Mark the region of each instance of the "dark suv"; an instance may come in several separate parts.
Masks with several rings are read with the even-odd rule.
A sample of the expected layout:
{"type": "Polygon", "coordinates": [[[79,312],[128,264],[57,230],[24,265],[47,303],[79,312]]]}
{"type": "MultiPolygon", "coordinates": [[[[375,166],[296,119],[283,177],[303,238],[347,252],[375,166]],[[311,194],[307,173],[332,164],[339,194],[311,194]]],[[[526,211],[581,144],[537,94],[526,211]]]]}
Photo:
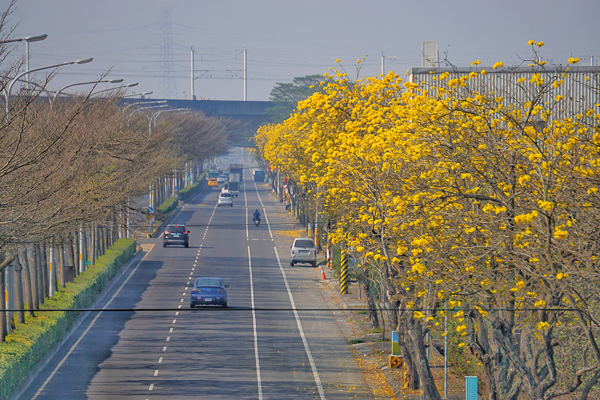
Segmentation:
{"type": "Polygon", "coordinates": [[[170,224],[165,228],[164,235],[163,247],[167,247],[168,244],[179,244],[185,247],[189,247],[189,233],[183,225],[178,225],[170,224]]]}

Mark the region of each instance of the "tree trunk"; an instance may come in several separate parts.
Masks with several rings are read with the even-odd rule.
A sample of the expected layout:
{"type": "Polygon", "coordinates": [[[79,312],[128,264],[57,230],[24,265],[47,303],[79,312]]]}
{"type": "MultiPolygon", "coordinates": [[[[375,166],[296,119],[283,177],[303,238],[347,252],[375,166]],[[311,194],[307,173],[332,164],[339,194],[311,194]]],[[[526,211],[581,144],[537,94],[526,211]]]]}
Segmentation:
{"type": "Polygon", "coordinates": [[[41,279],[41,291],[39,299],[40,304],[43,304],[49,292],[49,275],[47,258],[46,249],[46,244],[42,243],[37,245],[37,256],[39,264],[40,273],[41,279]]]}
{"type": "Polygon", "coordinates": [[[89,243],[90,249],[90,261],[92,265],[95,265],[96,255],[96,223],[92,221],[90,228],[90,239],[89,243]]]}
{"type": "Polygon", "coordinates": [[[412,347],[410,339],[407,335],[407,329],[405,325],[405,320],[407,312],[401,312],[402,314],[399,319],[400,323],[397,327],[396,331],[403,358],[404,366],[404,389],[417,390],[420,388],[420,379],[412,353],[412,347]]]}
{"type": "MultiPolygon", "coordinates": [[[[370,281],[366,275],[361,283],[363,291],[364,291],[366,300],[367,300],[367,304],[369,319],[371,323],[373,328],[379,328],[379,321],[378,316],[377,309],[370,287],[370,281]]],[[[368,271],[365,271],[365,274],[368,275],[368,271]]]]}
{"type": "MultiPolygon", "coordinates": [[[[65,267],[69,265],[74,267],[75,266],[74,259],[75,261],[75,256],[73,250],[73,237],[69,237],[66,244],[66,249],[67,255],[65,263],[65,267]]],[[[75,276],[77,272],[73,271],[73,276],[75,276]]]]}
{"type": "MultiPolygon", "coordinates": [[[[39,277],[38,268],[35,255],[35,246],[29,246],[26,254],[28,262],[27,262],[31,278],[32,292],[32,309],[39,309],[39,292],[40,294],[39,285],[39,277]]],[[[31,314],[33,317],[33,312],[31,314]]]]}
{"type": "Polygon", "coordinates": [[[2,294],[2,298],[0,302],[0,342],[4,342],[7,334],[8,333],[7,316],[4,294],[6,290],[6,268],[10,263],[14,261],[14,256],[7,251],[5,254],[5,259],[0,265],[0,293],[2,294]]]}
{"type": "Polygon", "coordinates": [[[74,277],[79,275],[79,235],[78,230],[74,231],[73,230],[72,237],[71,245],[72,251],[72,259],[73,271],[74,277]]]}
{"type": "Polygon", "coordinates": [[[58,274],[58,279],[60,287],[65,287],[65,274],[64,251],[64,247],[61,239],[58,246],[57,247],[58,258],[57,263],[58,264],[56,270],[58,274]]]}
{"type": "Polygon", "coordinates": [[[26,250],[19,249],[19,257],[21,264],[23,268],[25,295],[25,299],[27,304],[28,314],[29,316],[33,316],[34,314],[32,310],[35,308],[34,301],[34,296],[35,288],[33,285],[33,277],[31,271],[31,266],[27,257],[27,248],[26,250]],[[24,250],[26,255],[23,255],[24,250]]]}
{"type": "MultiPolygon", "coordinates": [[[[23,267],[20,262],[20,258],[21,257],[17,256],[13,264],[14,268],[14,274],[15,280],[14,284],[15,298],[15,308],[19,310],[24,310],[23,280],[23,267]]],[[[21,323],[25,323],[25,315],[24,311],[17,311],[17,322],[21,323]]]]}
{"type": "Polygon", "coordinates": [[[442,400],[435,384],[435,381],[432,375],[426,355],[425,342],[424,343],[425,334],[422,328],[420,321],[415,320],[411,317],[407,317],[407,323],[408,333],[412,346],[413,355],[415,356],[416,368],[419,374],[421,381],[421,386],[423,393],[423,398],[430,400],[442,400]]]}
{"type": "Polygon", "coordinates": [[[0,268],[0,293],[2,294],[2,298],[0,302],[0,342],[4,342],[7,334],[7,317],[5,304],[4,295],[6,289],[5,276],[5,267],[0,268]]]}
{"type": "Polygon", "coordinates": [[[98,256],[105,254],[107,246],[106,245],[106,236],[107,238],[106,226],[104,225],[103,224],[100,228],[100,242],[101,240],[100,250],[101,250],[98,256]]]}
{"type": "Polygon", "coordinates": [[[113,206],[113,213],[112,230],[112,234],[111,247],[118,240],[119,236],[118,234],[119,230],[119,225],[117,207],[116,205],[114,208],[113,206]]]}

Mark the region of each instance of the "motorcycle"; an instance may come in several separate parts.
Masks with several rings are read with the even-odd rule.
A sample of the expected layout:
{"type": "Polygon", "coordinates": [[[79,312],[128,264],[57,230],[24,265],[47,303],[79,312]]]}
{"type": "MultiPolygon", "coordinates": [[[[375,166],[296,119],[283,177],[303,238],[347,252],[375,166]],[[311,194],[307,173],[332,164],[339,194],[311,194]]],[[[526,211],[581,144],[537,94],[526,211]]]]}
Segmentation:
{"type": "Polygon", "coordinates": [[[254,218],[253,219],[255,226],[259,226],[261,218],[260,220],[260,217],[256,217],[254,218]]]}

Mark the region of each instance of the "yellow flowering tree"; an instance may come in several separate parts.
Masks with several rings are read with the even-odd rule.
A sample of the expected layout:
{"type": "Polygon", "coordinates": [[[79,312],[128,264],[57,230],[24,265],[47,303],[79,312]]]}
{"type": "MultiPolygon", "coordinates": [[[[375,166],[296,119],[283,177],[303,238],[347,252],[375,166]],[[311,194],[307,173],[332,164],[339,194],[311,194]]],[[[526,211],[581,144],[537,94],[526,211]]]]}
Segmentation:
{"type": "MultiPolygon", "coordinates": [[[[260,153],[321,199],[325,213],[335,217],[334,239],[357,247],[364,259],[372,259],[379,270],[392,313],[389,318],[399,332],[413,388],[421,379],[427,398],[439,398],[425,355],[425,335],[433,329],[438,317],[450,312],[456,332],[481,363],[490,399],[515,399],[521,394],[533,399],[548,399],[580,390],[585,397],[600,376],[600,352],[596,343],[599,275],[596,271],[599,139],[597,109],[585,109],[585,102],[570,103],[564,99],[573,97],[565,87],[598,87],[586,81],[576,82],[568,67],[549,69],[538,54],[543,42],[531,43],[535,54],[527,70],[512,77],[511,85],[497,85],[485,78],[489,73],[475,65],[471,73],[456,77],[444,72],[435,77],[434,84],[404,83],[395,73],[352,82],[341,72],[325,76],[322,90],[298,105],[298,112],[282,124],[264,127],[256,137],[260,153]],[[587,355],[582,362],[568,357],[573,348],[587,355]],[[573,365],[561,372],[556,365],[573,365]],[[577,334],[577,343],[567,340],[577,334]]],[[[500,61],[492,69],[504,68],[500,61]]]]}

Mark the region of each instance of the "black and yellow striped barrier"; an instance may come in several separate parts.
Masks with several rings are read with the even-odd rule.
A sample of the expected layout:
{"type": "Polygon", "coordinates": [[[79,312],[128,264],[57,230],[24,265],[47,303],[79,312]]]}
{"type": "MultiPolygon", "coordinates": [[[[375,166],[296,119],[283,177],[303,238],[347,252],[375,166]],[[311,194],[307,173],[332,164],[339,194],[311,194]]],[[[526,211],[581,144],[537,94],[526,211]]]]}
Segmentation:
{"type": "Polygon", "coordinates": [[[401,368],[403,365],[403,357],[401,356],[390,355],[389,364],[389,368],[401,368]]]}
{"type": "Polygon", "coordinates": [[[349,294],[348,287],[349,283],[348,260],[348,249],[341,249],[341,261],[340,284],[340,288],[341,294],[349,294]]]}

